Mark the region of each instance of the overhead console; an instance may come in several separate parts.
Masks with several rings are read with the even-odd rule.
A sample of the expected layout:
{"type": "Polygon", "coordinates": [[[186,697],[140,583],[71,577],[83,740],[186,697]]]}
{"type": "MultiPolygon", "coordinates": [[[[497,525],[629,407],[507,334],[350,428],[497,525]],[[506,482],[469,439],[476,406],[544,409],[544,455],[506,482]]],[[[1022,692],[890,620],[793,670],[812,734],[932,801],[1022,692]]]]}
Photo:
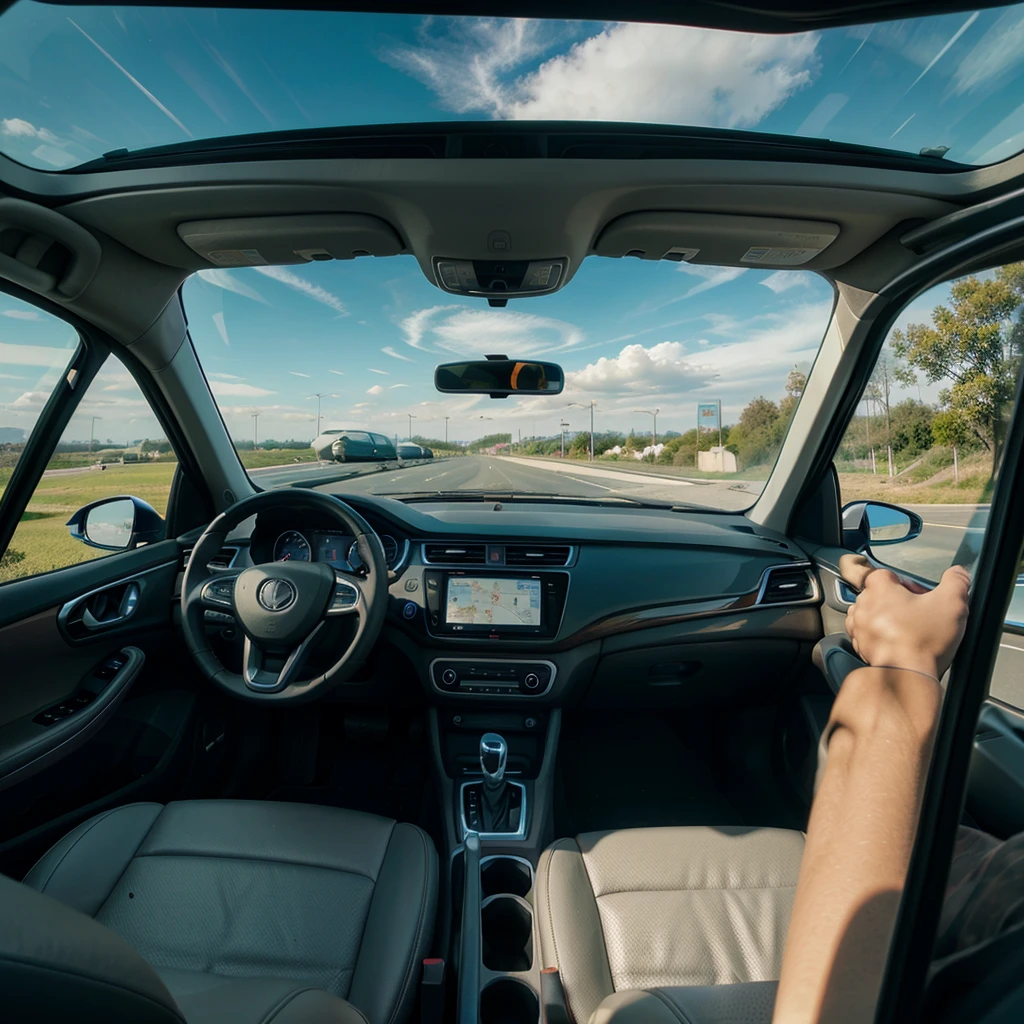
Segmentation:
{"type": "Polygon", "coordinates": [[[293,265],[316,261],[353,259],[362,256],[393,256],[405,251],[402,239],[390,224],[375,216],[354,213],[340,214],[328,214],[236,218],[185,222],[178,226],[178,233],[183,242],[210,264],[221,267],[239,267],[265,265],[293,265]]]}
{"type": "Polygon", "coordinates": [[[664,260],[723,266],[785,268],[803,265],[815,259],[839,236],[839,225],[830,222],[798,219],[668,211],[653,211],[627,214],[614,220],[602,230],[594,246],[596,255],[611,257],[631,256],[647,260],[664,260]]]}

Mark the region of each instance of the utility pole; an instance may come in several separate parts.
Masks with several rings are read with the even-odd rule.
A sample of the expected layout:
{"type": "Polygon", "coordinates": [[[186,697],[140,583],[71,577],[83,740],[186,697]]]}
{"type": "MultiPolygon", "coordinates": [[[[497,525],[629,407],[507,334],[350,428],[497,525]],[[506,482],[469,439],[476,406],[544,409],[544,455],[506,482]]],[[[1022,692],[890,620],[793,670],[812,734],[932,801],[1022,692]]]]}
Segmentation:
{"type": "Polygon", "coordinates": [[[590,434],[589,461],[593,462],[595,458],[594,427],[594,412],[595,400],[591,400],[589,404],[577,403],[568,403],[572,407],[576,407],[585,409],[589,407],[590,413],[590,434]]]}
{"type": "Polygon", "coordinates": [[[92,453],[94,444],[94,430],[96,421],[103,418],[98,416],[92,416],[91,421],[89,449],[90,454],[92,453]]]}
{"type": "Polygon", "coordinates": [[[315,393],[312,397],[317,398],[316,430],[316,436],[319,437],[321,430],[321,401],[323,397],[337,397],[324,393],[315,393]]]}
{"type": "Polygon", "coordinates": [[[657,443],[657,416],[660,411],[660,407],[656,407],[654,410],[642,409],[635,409],[633,411],[652,415],[653,419],[652,443],[652,447],[655,447],[657,443]]]}

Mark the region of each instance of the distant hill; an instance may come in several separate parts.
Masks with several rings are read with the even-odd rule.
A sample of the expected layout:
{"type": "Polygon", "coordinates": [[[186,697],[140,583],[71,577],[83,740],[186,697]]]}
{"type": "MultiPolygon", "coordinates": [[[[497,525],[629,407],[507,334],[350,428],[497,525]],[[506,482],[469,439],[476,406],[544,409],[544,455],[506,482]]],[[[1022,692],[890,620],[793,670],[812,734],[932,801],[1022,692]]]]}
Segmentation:
{"type": "Polygon", "coordinates": [[[0,443],[20,443],[25,441],[25,432],[22,428],[10,427],[0,427],[0,443]]]}

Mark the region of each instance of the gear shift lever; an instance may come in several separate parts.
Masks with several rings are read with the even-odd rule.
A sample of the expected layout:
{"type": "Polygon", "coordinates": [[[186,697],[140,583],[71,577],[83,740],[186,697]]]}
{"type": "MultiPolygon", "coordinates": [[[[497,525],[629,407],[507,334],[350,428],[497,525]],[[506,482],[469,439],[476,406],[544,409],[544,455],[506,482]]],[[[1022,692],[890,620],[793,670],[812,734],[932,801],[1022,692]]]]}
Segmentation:
{"type": "Polygon", "coordinates": [[[504,738],[496,733],[485,733],[480,740],[480,762],[483,778],[481,807],[483,826],[482,831],[486,833],[502,833],[510,831],[511,803],[509,787],[504,777],[507,759],[507,744],[504,738]]]}
{"type": "Polygon", "coordinates": [[[485,790],[500,790],[505,787],[504,776],[507,759],[507,744],[504,738],[496,733],[486,733],[481,737],[480,746],[480,761],[485,790]]]}

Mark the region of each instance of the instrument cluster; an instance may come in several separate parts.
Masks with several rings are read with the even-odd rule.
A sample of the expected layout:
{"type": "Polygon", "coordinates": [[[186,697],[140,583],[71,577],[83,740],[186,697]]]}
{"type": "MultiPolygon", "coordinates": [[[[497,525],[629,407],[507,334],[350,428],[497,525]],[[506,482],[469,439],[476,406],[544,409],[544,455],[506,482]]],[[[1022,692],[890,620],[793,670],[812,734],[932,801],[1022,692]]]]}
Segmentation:
{"type": "MultiPolygon", "coordinates": [[[[275,540],[273,550],[273,561],[312,561],[325,562],[342,571],[357,571],[363,567],[354,538],[338,532],[322,531],[304,531],[289,529],[280,533],[275,540]]],[[[403,546],[391,534],[380,534],[380,538],[384,551],[387,567],[394,570],[403,556],[403,546]]]]}

